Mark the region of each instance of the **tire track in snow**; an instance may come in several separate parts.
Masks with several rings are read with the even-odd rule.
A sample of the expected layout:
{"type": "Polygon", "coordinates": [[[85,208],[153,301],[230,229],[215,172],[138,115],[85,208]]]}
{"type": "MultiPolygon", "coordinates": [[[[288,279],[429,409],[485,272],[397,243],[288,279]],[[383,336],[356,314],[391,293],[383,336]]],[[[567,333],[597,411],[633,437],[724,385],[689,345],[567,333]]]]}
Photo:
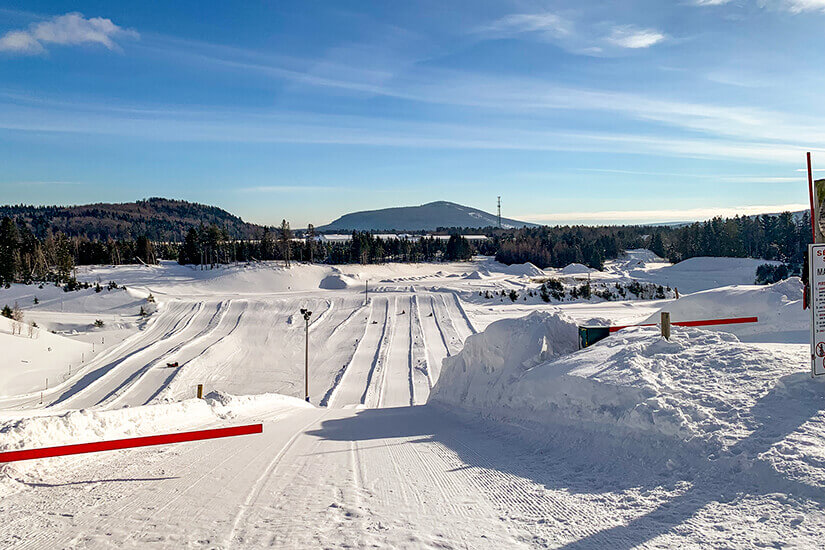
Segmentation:
{"type": "Polygon", "coordinates": [[[243,503],[240,507],[234,518],[231,528],[226,538],[226,547],[233,547],[240,525],[248,511],[257,502],[266,483],[277,471],[278,466],[284,456],[300,436],[312,425],[322,421],[323,415],[319,417],[313,416],[312,420],[295,432],[285,444],[281,448],[254,482],[243,503]]]}

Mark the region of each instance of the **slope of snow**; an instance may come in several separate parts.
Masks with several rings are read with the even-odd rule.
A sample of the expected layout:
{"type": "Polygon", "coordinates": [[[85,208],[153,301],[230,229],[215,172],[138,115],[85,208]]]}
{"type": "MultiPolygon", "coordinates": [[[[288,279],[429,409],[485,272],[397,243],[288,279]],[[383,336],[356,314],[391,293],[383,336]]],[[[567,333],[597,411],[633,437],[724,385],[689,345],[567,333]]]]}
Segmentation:
{"type": "Polygon", "coordinates": [[[62,376],[69,372],[69,365],[73,365],[76,371],[80,366],[82,357],[91,359],[91,345],[50,333],[42,329],[35,329],[31,338],[28,334],[28,325],[23,325],[21,334],[12,335],[12,321],[4,317],[0,317],[0,350],[2,350],[2,361],[0,361],[0,397],[30,393],[44,389],[48,378],[50,387],[62,383],[62,376]]]}
{"type": "Polygon", "coordinates": [[[755,280],[757,267],[764,264],[777,264],[777,262],[747,258],[703,257],[696,257],[668,266],[646,265],[628,269],[627,275],[638,280],[651,282],[676,288],[683,294],[719,287],[739,284],[752,285],[755,280]]]}
{"type": "MultiPolygon", "coordinates": [[[[763,286],[751,285],[723,287],[699,292],[672,301],[663,306],[660,311],[670,311],[672,321],[686,321],[756,316],[760,322],[753,323],[707,327],[707,329],[733,333],[745,340],[755,342],[807,343],[809,339],[810,323],[810,313],[802,308],[803,285],[799,278],[795,277],[774,284],[763,286]]],[[[648,318],[645,322],[658,322],[660,317],[658,312],[648,318]]]]}

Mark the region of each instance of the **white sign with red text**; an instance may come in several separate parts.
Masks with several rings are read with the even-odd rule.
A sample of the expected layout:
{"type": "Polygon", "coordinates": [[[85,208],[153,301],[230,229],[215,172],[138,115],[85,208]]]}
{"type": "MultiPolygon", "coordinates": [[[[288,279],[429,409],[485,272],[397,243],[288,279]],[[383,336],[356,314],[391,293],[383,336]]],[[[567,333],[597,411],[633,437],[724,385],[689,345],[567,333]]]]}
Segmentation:
{"type": "Polygon", "coordinates": [[[809,244],[809,276],[811,323],[811,349],[812,371],[813,376],[825,375],[825,244],[809,244]]]}

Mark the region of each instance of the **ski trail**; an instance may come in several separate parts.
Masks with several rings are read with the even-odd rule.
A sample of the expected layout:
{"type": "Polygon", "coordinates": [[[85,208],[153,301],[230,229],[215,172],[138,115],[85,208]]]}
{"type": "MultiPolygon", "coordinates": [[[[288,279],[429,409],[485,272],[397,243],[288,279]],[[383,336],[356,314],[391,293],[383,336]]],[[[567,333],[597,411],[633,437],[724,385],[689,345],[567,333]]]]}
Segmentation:
{"type": "Polygon", "coordinates": [[[396,304],[393,322],[393,326],[387,346],[386,360],[382,362],[383,370],[381,377],[381,392],[378,406],[386,406],[390,407],[411,405],[414,401],[412,378],[412,349],[411,332],[413,313],[410,306],[411,300],[409,296],[400,296],[395,299],[396,304]]]}
{"type": "Polygon", "coordinates": [[[370,383],[370,379],[373,374],[375,362],[377,361],[380,345],[386,332],[388,318],[389,300],[385,297],[371,299],[369,306],[369,314],[364,335],[357,345],[354,354],[345,369],[340,382],[329,400],[329,407],[339,407],[364,403],[364,397],[370,383]]]}
{"type": "Polygon", "coordinates": [[[430,361],[430,352],[422,321],[418,293],[411,299],[411,315],[414,309],[414,315],[411,319],[411,355],[410,359],[411,371],[411,393],[414,397],[412,404],[421,404],[425,403],[435,382],[430,361]]]}
{"type": "MultiPolygon", "coordinates": [[[[352,364],[354,358],[359,348],[364,342],[369,326],[369,314],[368,314],[360,337],[352,348],[352,353],[344,352],[346,355],[346,361],[341,368],[338,369],[329,388],[320,401],[320,406],[329,406],[334,400],[345,374],[352,364]]],[[[361,305],[354,310],[342,323],[335,327],[332,334],[335,335],[341,327],[348,324],[355,318],[356,314],[363,314],[363,309],[367,306],[361,305]]],[[[325,363],[335,361],[336,365],[339,361],[339,356],[334,351],[341,351],[343,346],[339,345],[334,348],[325,363]]],[[[327,342],[332,346],[337,342],[332,342],[332,337],[327,342]]],[[[345,344],[344,349],[350,349],[345,344]]],[[[342,334],[341,339],[345,338],[342,334]]]]}
{"type": "Polygon", "coordinates": [[[386,380],[386,375],[388,367],[388,363],[389,347],[393,339],[396,323],[395,317],[397,313],[397,298],[393,296],[391,308],[387,297],[387,308],[385,326],[382,338],[376,350],[371,370],[367,380],[367,384],[361,402],[369,407],[382,407],[385,394],[386,380]]]}

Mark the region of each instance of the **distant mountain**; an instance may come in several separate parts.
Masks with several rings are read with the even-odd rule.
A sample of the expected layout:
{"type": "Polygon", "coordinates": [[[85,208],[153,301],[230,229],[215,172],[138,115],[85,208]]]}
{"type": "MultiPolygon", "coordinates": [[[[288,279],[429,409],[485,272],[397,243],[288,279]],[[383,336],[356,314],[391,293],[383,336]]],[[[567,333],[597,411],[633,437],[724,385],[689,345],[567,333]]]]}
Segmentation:
{"type": "Polygon", "coordinates": [[[85,236],[91,239],[105,240],[111,237],[115,239],[134,238],[144,235],[155,241],[182,241],[189,228],[200,224],[209,225],[214,224],[225,229],[233,238],[254,238],[261,226],[251,224],[217,207],[177,200],[151,198],[137,202],[112,204],[104,203],[76,206],[38,206],[16,205],[0,206],[0,218],[8,216],[26,221],[38,237],[43,237],[49,231],[60,231],[70,236],[85,236]]]}
{"type": "MultiPolygon", "coordinates": [[[[473,208],[446,201],[439,201],[418,206],[400,207],[350,213],[340,217],[328,225],[316,228],[320,231],[433,231],[440,227],[456,227],[479,228],[499,225],[495,215],[473,208]]],[[[502,217],[502,228],[534,227],[537,225],[502,217]]]]}

